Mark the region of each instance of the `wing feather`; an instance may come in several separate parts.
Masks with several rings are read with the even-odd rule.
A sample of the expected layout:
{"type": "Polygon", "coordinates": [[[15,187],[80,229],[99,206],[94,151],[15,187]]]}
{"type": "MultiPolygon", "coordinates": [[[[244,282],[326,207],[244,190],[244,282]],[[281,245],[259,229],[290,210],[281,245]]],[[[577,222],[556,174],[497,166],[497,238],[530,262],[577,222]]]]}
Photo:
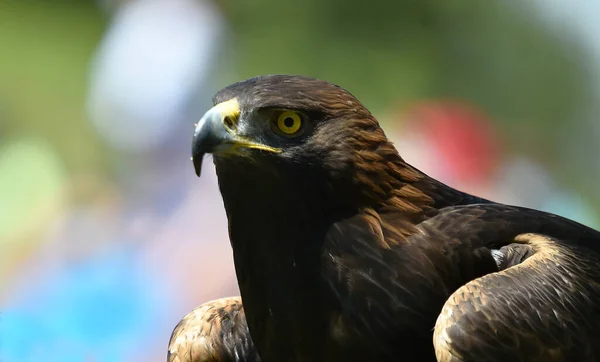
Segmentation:
{"type": "Polygon", "coordinates": [[[240,296],[214,300],[203,304],[195,309],[183,318],[174,329],[170,339],[167,358],[168,362],[256,362],[260,361],[249,333],[240,296]]]}
{"type": "Polygon", "coordinates": [[[444,306],[435,326],[434,341],[438,361],[547,361],[551,362],[568,361],[597,361],[600,357],[600,348],[597,342],[597,332],[600,328],[600,260],[596,254],[584,254],[579,249],[561,245],[557,239],[537,234],[526,234],[517,236],[515,241],[529,244],[534,253],[522,263],[496,273],[489,274],[468,283],[453,293],[444,306]]]}
{"type": "Polygon", "coordinates": [[[412,349],[432,349],[432,331],[436,327],[435,347],[439,361],[591,361],[600,356],[596,346],[592,343],[595,331],[600,330],[600,290],[596,287],[600,279],[600,233],[576,222],[540,211],[491,203],[443,208],[434,216],[416,225],[398,222],[402,215],[379,213],[375,217],[371,209],[341,221],[329,230],[325,252],[324,275],[339,302],[339,325],[347,326],[342,343],[353,345],[365,344],[376,347],[383,355],[392,356],[401,349],[406,357],[412,349]],[[393,334],[397,336],[397,345],[387,344],[393,334]],[[422,338],[428,338],[427,346],[420,346],[422,338]]]}

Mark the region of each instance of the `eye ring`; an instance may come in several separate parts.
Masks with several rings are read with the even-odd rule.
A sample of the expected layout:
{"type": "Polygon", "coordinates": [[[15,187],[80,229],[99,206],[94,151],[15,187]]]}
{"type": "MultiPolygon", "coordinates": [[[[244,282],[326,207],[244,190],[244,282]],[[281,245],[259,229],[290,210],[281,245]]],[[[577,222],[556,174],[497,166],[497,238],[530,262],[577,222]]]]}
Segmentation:
{"type": "Polygon", "coordinates": [[[303,122],[302,117],[298,113],[291,111],[282,112],[277,118],[276,123],[277,129],[286,136],[292,136],[296,134],[301,130],[303,122]]]}

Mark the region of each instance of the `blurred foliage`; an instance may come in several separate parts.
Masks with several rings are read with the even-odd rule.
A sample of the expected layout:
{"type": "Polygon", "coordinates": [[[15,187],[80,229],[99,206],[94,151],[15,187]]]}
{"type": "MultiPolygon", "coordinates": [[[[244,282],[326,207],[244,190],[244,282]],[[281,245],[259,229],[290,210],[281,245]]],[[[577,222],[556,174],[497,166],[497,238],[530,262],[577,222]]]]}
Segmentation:
{"type": "Polygon", "coordinates": [[[37,1],[31,0],[0,0],[0,48],[2,52],[0,59],[0,108],[5,108],[0,123],[5,123],[4,132],[16,135],[38,136],[47,139],[58,152],[69,169],[94,168],[102,163],[102,147],[86,119],[84,104],[87,90],[88,62],[105,28],[106,22],[96,4],[90,1],[70,0],[37,1]]]}
{"type": "Polygon", "coordinates": [[[0,246],[4,252],[0,255],[0,284],[6,284],[7,272],[26,258],[45,236],[55,219],[64,209],[71,184],[69,180],[72,173],[86,169],[100,170],[106,162],[102,146],[85,118],[84,102],[86,97],[88,61],[105,27],[105,21],[93,2],[63,1],[0,0],[0,48],[3,54],[0,58],[0,176],[0,246]],[[13,248],[18,243],[22,248],[13,248]]]}
{"type": "Polygon", "coordinates": [[[0,154],[0,169],[2,176],[0,180],[0,225],[0,249],[7,251],[0,253],[0,285],[2,281],[2,276],[33,248],[38,245],[27,241],[42,239],[44,233],[58,211],[64,207],[63,188],[65,175],[60,165],[60,160],[44,140],[39,138],[5,139],[5,143],[0,154]],[[18,244],[29,248],[13,248],[18,244]]]}

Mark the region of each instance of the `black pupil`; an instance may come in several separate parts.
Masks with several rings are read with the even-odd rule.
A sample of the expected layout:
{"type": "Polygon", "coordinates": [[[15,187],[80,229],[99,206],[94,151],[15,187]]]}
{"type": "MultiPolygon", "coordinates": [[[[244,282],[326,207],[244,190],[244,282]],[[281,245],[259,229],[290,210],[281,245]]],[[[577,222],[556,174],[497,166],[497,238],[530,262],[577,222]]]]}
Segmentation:
{"type": "Polygon", "coordinates": [[[284,125],[288,128],[292,128],[294,125],[294,119],[291,117],[286,117],[284,120],[284,125]]]}

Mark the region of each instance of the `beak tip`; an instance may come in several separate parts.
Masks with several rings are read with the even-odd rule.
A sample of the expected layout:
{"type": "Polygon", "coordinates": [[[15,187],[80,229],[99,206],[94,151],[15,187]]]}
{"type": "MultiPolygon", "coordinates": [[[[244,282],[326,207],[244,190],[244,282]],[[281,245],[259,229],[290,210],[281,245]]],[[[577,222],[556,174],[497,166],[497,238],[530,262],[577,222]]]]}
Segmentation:
{"type": "Polygon", "coordinates": [[[198,177],[202,176],[201,175],[202,162],[203,158],[202,156],[193,157],[191,158],[193,163],[195,172],[197,176],[198,177]]]}

